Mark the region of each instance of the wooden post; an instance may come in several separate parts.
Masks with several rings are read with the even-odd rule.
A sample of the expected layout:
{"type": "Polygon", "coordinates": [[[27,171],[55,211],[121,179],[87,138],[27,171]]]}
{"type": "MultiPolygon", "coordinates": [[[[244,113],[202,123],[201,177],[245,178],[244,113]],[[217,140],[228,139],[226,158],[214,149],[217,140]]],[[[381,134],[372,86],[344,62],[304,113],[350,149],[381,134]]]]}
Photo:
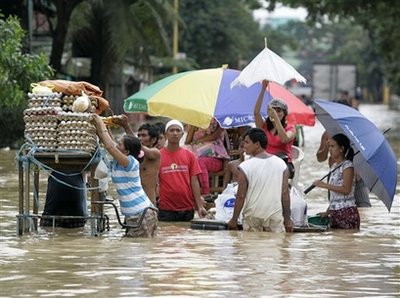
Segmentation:
{"type": "MultiPolygon", "coordinates": [[[[38,215],[39,201],[39,170],[37,166],[35,166],[34,173],[34,183],[33,202],[33,215],[37,216],[38,215]]],[[[38,218],[36,217],[33,218],[34,228],[36,232],[38,228],[38,218]]]]}
{"type": "MultiPolygon", "coordinates": [[[[92,202],[97,201],[99,201],[100,200],[99,193],[98,189],[92,189],[91,192],[91,216],[103,217],[103,215],[104,209],[102,204],[96,204],[92,202]]],[[[97,165],[94,165],[90,167],[90,171],[89,184],[91,188],[95,188],[98,187],[98,180],[94,178],[95,174],[95,170],[97,165]]],[[[97,232],[103,232],[102,229],[102,220],[95,220],[97,227],[97,232]]]]}
{"type": "Polygon", "coordinates": [[[24,209],[24,172],[23,163],[20,159],[18,162],[19,186],[19,198],[18,211],[19,215],[17,218],[17,232],[19,236],[22,236],[24,231],[23,228],[23,221],[24,221],[22,217],[24,209]]]}
{"type": "Polygon", "coordinates": [[[25,171],[25,182],[24,201],[24,208],[23,213],[24,217],[23,224],[24,232],[29,232],[29,219],[25,216],[28,216],[30,212],[30,174],[31,166],[29,160],[26,164],[25,171]]]}
{"type": "Polygon", "coordinates": [[[179,39],[179,30],[178,26],[179,12],[179,0],[174,0],[174,10],[175,16],[174,14],[173,33],[173,48],[172,46],[173,52],[173,66],[172,73],[175,74],[178,72],[178,68],[176,64],[177,62],[177,58],[179,39]]]}

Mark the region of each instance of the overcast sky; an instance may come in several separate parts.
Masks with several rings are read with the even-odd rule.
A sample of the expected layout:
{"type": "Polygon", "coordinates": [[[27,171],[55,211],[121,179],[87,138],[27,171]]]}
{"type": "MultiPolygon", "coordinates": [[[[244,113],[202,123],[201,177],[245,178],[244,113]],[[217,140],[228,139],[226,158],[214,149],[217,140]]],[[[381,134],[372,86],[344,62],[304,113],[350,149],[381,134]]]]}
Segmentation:
{"type": "Polygon", "coordinates": [[[277,4],[276,8],[273,12],[269,12],[265,9],[261,9],[257,10],[254,11],[254,16],[260,23],[264,24],[266,19],[269,17],[278,18],[296,18],[302,20],[306,19],[307,13],[306,9],[302,8],[293,9],[291,8],[282,6],[277,4]]]}

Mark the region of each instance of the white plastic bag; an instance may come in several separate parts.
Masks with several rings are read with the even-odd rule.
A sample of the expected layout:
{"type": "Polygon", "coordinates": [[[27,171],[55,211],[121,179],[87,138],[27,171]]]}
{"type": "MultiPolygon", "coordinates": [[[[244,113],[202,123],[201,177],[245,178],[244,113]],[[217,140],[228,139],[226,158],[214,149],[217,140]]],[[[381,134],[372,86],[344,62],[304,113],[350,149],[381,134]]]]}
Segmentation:
{"type": "Polygon", "coordinates": [[[96,168],[94,176],[95,179],[103,179],[108,177],[108,168],[106,164],[103,159],[101,159],[96,168]]]}
{"type": "MultiPolygon", "coordinates": [[[[221,221],[228,222],[232,217],[234,209],[234,207],[236,199],[237,187],[237,183],[230,183],[221,194],[220,193],[215,201],[214,200],[216,210],[215,217],[216,220],[221,221]]],[[[242,222],[242,214],[241,213],[238,220],[238,224],[242,222]]]]}
{"type": "Polygon", "coordinates": [[[108,186],[109,178],[107,177],[105,178],[103,178],[98,180],[99,182],[99,192],[104,192],[108,190],[108,186]]]}
{"type": "Polygon", "coordinates": [[[109,175],[109,170],[107,165],[103,159],[101,159],[97,166],[94,174],[94,178],[97,179],[98,179],[99,187],[99,192],[102,192],[107,191],[108,187],[109,175]]]}
{"type": "Polygon", "coordinates": [[[299,191],[296,187],[292,186],[291,190],[290,190],[291,212],[291,218],[293,222],[294,226],[298,227],[305,226],[307,223],[307,204],[303,197],[299,191]]]}

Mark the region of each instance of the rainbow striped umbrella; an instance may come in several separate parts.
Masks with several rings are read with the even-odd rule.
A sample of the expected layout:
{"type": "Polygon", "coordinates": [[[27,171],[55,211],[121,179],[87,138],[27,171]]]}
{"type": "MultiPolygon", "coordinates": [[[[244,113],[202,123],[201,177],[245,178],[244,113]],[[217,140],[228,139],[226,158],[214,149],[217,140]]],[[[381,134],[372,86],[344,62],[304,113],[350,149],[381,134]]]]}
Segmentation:
{"type": "MultiPolygon", "coordinates": [[[[130,113],[145,112],[152,116],[162,116],[181,121],[198,127],[207,128],[212,118],[217,120],[223,128],[238,127],[254,123],[253,109],[261,88],[260,82],[248,88],[240,86],[230,87],[233,80],[239,75],[241,71],[224,68],[213,68],[183,72],[169,76],[154,83],[125,99],[124,104],[124,111],[130,113]]],[[[288,102],[290,123],[297,124],[314,125],[315,121],[314,113],[296,97],[280,85],[271,82],[263,100],[262,117],[267,117],[267,104],[274,97],[278,97],[286,101],[289,96],[296,101],[296,106],[288,102]],[[285,92],[285,96],[273,94],[285,92]]]]}

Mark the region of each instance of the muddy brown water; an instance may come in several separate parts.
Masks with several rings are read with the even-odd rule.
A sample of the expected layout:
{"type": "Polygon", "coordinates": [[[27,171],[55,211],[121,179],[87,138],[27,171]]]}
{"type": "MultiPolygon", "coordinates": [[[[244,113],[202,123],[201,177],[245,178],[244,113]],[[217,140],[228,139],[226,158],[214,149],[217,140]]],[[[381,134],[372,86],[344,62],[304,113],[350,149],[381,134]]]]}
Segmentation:
{"type": "MultiPolygon", "coordinates": [[[[188,223],[161,223],[157,237],[153,239],[128,239],[123,237],[123,231],[118,225],[112,209],[105,208],[110,217],[111,230],[97,237],[91,236],[89,225],[79,229],[39,229],[37,233],[19,237],[16,232],[16,216],[18,212],[18,179],[15,161],[15,151],[1,151],[0,159],[0,297],[7,297],[400,297],[400,193],[398,184],[392,209],[390,214],[381,201],[371,195],[372,208],[361,208],[361,231],[331,231],[320,233],[275,234],[269,233],[245,233],[241,231],[214,231],[192,230],[188,223]]],[[[323,128],[318,122],[315,127],[305,127],[305,157],[301,167],[300,186],[305,188],[314,180],[326,174],[328,165],[316,163],[315,154],[323,128]]],[[[399,158],[400,121],[398,112],[390,111],[384,105],[362,105],[360,110],[383,130],[392,127],[387,137],[399,158]]],[[[327,208],[326,193],[321,190],[313,190],[306,196],[309,216],[327,208]]],[[[45,188],[46,176],[41,173],[41,189],[45,188]]],[[[40,208],[44,207],[44,197],[41,193],[40,208]]]]}

